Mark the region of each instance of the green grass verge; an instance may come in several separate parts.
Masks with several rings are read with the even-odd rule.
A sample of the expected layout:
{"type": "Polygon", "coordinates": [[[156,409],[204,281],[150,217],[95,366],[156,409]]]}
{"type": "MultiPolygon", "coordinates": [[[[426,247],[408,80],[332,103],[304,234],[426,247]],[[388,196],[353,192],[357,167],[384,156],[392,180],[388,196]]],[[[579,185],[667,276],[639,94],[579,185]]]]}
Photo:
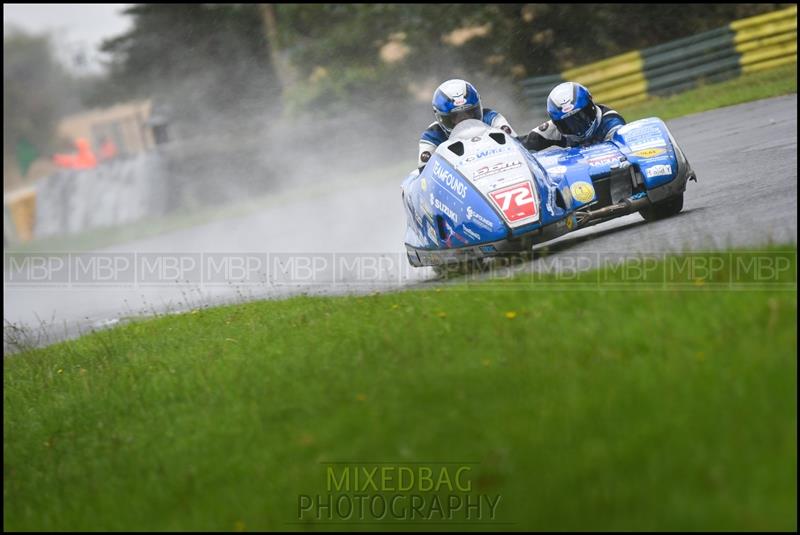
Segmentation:
{"type": "MultiPolygon", "coordinates": [[[[797,364],[796,248],[792,247],[778,271],[765,268],[771,284],[759,284],[737,255],[696,256],[704,266],[718,266],[705,276],[675,269],[676,263],[656,264],[639,283],[628,282],[619,268],[586,273],[575,278],[531,281],[531,277],[360,297],[299,297],[277,302],[255,302],[148,320],[4,359],[4,529],[9,530],[226,530],[359,529],[364,525],[297,524],[299,494],[326,493],[326,461],[472,463],[473,494],[501,495],[494,520],[509,524],[444,524],[445,529],[614,530],[796,530],[797,364]],[[732,268],[739,273],[735,286],[729,282],[732,268]]],[[[399,523],[365,525],[370,529],[418,529],[432,526],[399,523]]]]}
{"type": "Polygon", "coordinates": [[[723,107],[797,92],[797,63],[746,75],[719,83],[703,85],[691,90],[668,97],[654,97],[642,102],[618,109],[628,122],[646,117],[657,117],[666,120],[723,107]]]}

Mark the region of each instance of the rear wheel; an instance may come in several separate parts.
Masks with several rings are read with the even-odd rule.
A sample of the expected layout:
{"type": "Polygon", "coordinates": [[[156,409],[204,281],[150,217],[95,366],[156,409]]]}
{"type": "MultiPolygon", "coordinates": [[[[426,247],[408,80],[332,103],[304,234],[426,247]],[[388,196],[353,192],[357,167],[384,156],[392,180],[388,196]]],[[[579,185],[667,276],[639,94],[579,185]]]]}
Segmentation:
{"type": "Polygon", "coordinates": [[[639,210],[639,212],[647,222],[654,221],[670,217],[679,213],[683,207],[684,194],[682,192],[681,194],[674,196],[639,210]]]}

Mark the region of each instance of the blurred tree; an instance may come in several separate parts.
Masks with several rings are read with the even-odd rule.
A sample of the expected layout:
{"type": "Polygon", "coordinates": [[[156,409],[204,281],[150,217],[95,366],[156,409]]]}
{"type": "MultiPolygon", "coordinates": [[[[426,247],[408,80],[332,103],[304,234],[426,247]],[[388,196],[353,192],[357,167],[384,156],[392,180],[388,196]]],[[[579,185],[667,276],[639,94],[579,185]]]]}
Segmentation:
{"type": "MultiPolygon", "coordinates": [[[[3,64],[4,82],[4,157],[19,157],[20,165],[26,168],[30,165],[31,154],[48,152],[56,146],[55,129],[57,120],[64,114],[75,109],[74,95],[71,91],[75,83],[53,57],[49,38],[43,35],[39,36],[29,35],[18,30],[12,30],[4,39],[4,60],[3,64]]],[[[27,169],[21,170],[23,175],[27,169]]]]}
{"type": "Polygon", "coordinates": [[[289,57],[298,74],[299,82],[288,96],[290,109],[335,113],[344,107],[389,115],[407,105],[410,98],[409,85],[416,79],[433,74],[440,77],[456,65],[456,54],[441,42],[443,34],[470,23],[484,7],[474,6],[410,4],[277,4],[275,8],[280,44],[289,51],[289,57]]]}
{"type": "Polygon", "coordinates": [[[463,57],[494,74],[515,78],[554,73],[614,55],[663,43],[723,26],[734,20],[774,10],[789,4],[536,4],[514,5],[485,5],[480,11],[480,18],[492,26],[491,31],[482,37],[468,42],[463,48],[463,57]]]}
{"type": "Polygon", "coordinates": [[[343,100],[360,106],[383,105],[388,98],[401,101],[408,97],[407,84],[410,79],[428,76],[441,79],[457,71],[480,73],[511,80],[539,74],[548,74],[631,50],[643,48],[719,27],[736,19],[776,9],[779,4],[391,4],[281,4],[274,7],[280,43],[290,51],[290,58],[304,82],[290,94],[296,107],[335,108],[343,100]],[[404,59],[389,64],[380,52],[393,40],[408,48],[404,59]]]}
{"type": "Polygon", "coordinates": [[[292,110],[333,113],[355,107],[369,113],[392,113],[408,104],[411,86],[421,79],[442,79],[460,73],[488,75],[508,82],[529,76],[552,73],[620,53],[653,45],[722,26],[733,20],[775,9],[782,4],[248,4],[137,4],[126,11],[135,19],[131,32],[105,43],[104,50],[112,53],[111,77],[95,98],[109,102],[133,96],[155,96],[170,101],[179,116],[198,120],[209,112],[236,117],[253,117],[256,110],[273,113],[282,103],[292,110]],[[282,84],[291,88],[281,93],[282,84]]]}
{"type": "Polygon", "coordinates": [[[258,6],[250,4],[135,4],[124,12],[133,17],[133,28],[125,34],[103,43],[102,50],[112,55],[108,80],[93,97],[96,103],[107,103],[137,97],[153,97],[169,105],[176,119],[192,123],[201,123],[211,118],[243,121],[252,116],[275,111],[280,104],[280,88],[271,62],[268,42],[263,29],[258,6]]]}

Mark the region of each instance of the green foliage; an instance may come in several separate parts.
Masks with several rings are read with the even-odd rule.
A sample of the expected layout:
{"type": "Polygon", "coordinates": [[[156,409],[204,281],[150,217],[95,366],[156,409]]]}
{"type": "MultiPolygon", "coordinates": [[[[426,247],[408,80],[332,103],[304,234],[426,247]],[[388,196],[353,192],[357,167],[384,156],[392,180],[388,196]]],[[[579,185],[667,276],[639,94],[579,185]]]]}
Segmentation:
{"type": "Polygon", "coordinates": [[[797,92],[797,63],[767,70],[746,74],[728,81],[703,85],[682,93],[666,97],[652,97],[642,102],[618,108],[628,122],[647,117],[657,117],[666,120],[686,115],[760,99],[789,94],[797,92]]]}
{"type": "Polygon", "coordinates": [[[510,81],[528,76],[551,73],[620,53],[657,44],[721,26],[735,19],[775,9],[778,4],[698,5],[655,4],[529,4],[525,5],[489,4],[437,4],[385,5],[363,4],[335,5],[282,5],[276,7],[282,46],[289,48],[291,61],[302,75],[295,94],[290,95],[296,109],[311,101],[320,106],[346,103],[362,106],[382,97],[387,84],[375,80],[384,77],[399,80],[431,78],[444,80],[456,70],[499,77],[510,81]],[[402,62],[386,66],[380,59],[378,49],[399,34],[410,51],[402,62]],[[446,38],[452,31],[471,27],[484,29],[461,43],[446,38]],[[322,66],[329,74],[324,81],[314,79],[313,72],[322,66]],[[328,94],[337,97],[321,102],[308,95],[328,94]]]}
{"type": "Polygon", "coordinates": [[[125,11],[133,18],[133,27],[128,33],[105,42],[102,49],[112,54],[110,81],[97,100],[107,103],[133,97],[155,97],[170,103],[174,116],[189,121],[199,122],[210,116],[232,115],[240,119],[254,113],[272,110],[279,103],[280,88],[276,81],[269,56],[269,49],[256,4],[136,4],[125,11]]]}
{"type": "Polygon", "coordinates": [[[355,107],[387,114],[385,103],[408,106],[410,82],[442,80],[460,73],[467,77],[483,75],[511,82],[528,76],[551,73],[619,53],[650,46],[727,24],[732,20],[782,7],[778,4],[396,4],[274,4],[267,8],[248,4],[135,4],[126,11],[135,19],[131,32],[107,42],[104,49],[113,56],[110,82],[94,95],[97,102],[111,102],[136,96],[154,96],[172,103],[178,116],[199,122],[206,116],[232,116],[241,121],[262,111],[276,111],[282,104],[294,113],[306,112],[313,117],[355,107]],[[282,58],[287,58],[293,75],[279,83],[274,62],[282,58]],[[390,44],[407,51],[390,60],[381,57],[381,49],[390,44]],[[264,8],[274,15],[274,30],[267,36],[264,8]]]}
{"type": "Polygon", "coordinates": [[[402,110],[392,107],[392,102],[397,106],[407,103],[408,95],[406,87],[397,79],[398,69],[383,65],[373,67],[366,66],[352,67],[331,71],[325,70],[323,75],[313,82],[296,86],[286,98],[287,111],[292,114],[308,113],[311,117],[336,116],[346,103],[366,109],[380,109],[388,115],[402,110]]]}
{"type": "Polygon", "coordinates": [[[528,4],[524,5],[488,5],[483,8],[485,20],[491,22],[493,27],[491,34],[467,43],[464,47],[464,54],[472,59],[474,65],[488,69],[495,74],[509,76],[515,65],[523,68],[516,71],[518,77],[550,74],[618,54],[659,44],[723,26],[733,20],[780,8],[778,4],[528,4]],[[480,59],[491,54],[501,57],[490,65],[480,59]]]}
{"type": "Polygon", "coordinates": [[[14,30],[9,36],[4,36],[4,60],[3,64],[4,84],[4,148],[4,155],[13,157],[20,144],[31,146],[40,152],[45,152],[56,146],[55,127],[57,121],[70,107],[70,92],[72,81],[53,57],[50,40],[47,36],[33,36],[14,30]]]}
{"type": "Polygon", "coordinates": [[[22,139],[17,145],[16,158],[23,178],[32,164],[40,155],[34,146],[26,140],[22,139]]]}

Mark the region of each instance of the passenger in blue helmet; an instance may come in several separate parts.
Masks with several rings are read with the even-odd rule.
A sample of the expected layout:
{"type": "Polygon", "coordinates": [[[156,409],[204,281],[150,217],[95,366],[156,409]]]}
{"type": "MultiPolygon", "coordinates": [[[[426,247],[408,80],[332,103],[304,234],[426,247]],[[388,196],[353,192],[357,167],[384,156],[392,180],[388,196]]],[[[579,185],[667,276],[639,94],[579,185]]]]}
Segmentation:
{"type": "Polygon", "coordinates": [[[623,117],[614,110],[606,106],[594,103],[591,93],[583,85],[573,82],[565,82],[555,87],[550,93],[547,100],[547,111],[550,119],[519,140],[530,150],[541,150],[550,146],[577,146],[601,142],[609,139],[617,129],[625,124],[623,117]]]}
{"type": "Polygon", "coordinates": [[[475,119],[480,120],[489,125],[502,129],[510,135],[517,136],[508,122],[500,113],[482,106],[480,95],[472,84],[460,79],[451,79],[443,83],[435,90],[432,100],[433,111],[436,120],[423,132],[419,141],[418,167],[423,167],[435,151],[437,146],[448,139],[453,128],[460,122],[466,119],[475,119]]]}

